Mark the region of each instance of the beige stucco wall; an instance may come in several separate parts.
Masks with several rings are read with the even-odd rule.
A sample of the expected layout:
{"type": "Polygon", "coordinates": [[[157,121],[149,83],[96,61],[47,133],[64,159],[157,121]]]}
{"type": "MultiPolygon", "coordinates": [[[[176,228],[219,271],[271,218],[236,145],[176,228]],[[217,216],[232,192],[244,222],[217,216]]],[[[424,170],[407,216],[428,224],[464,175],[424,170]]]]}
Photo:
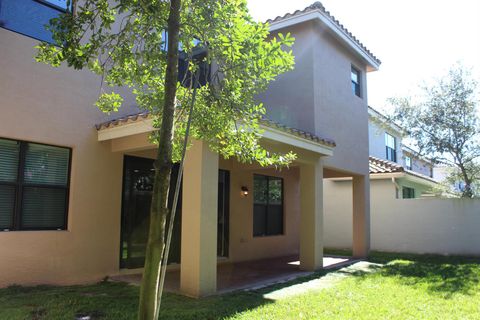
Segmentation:
{"type": "Polygon", "coordinates": [[[353,217],[352,182],[351,181],[332,181],[324,178],[324,247],[329,248],[352,248],[353,217]]]}
{"type": "Polygon", "coordinates": [[[220,169],[230,170],[230,234],[229,261],[246,261],[264,258],[298,254],[299,250],[299,233],[300,213],[299,208],[300,204],[299,177],[299,172],[298,167],[293,167],[279,171],[272,169],[264,169],[240,164],[234,160],[222,160],[219,165],[220,169]],[[254,173],[282,177],[284,181],[284,235],[261,237],[253,237],[253,177],[254,173]],[[247,197],[242,196],[240,192],[242,186],[246,186],[250,191],[247,197]]]}
{"type": "MultiPolygon", "coordinates": [[[[458,199],[395,199],[395,187],[390,180],[371,180],[371,250],[394,252],[423,253],[467,255],[480,255],[480,234],[477,229],[480,224],[480,200],[458,199]]],[[[338,248],[350,248],[352,242],[351,181],[324,181],[325,201],[324,199],[325,216],[324,221],[325,247],[338,248]]]]}
{"type": "Polygon", "coordinates": [[[380,251],[463,255],[473,255],[480,256],[480,234],[477,229],[480,224],[480,201],[468,199],[414,199],[400,200],[394,199],[389,203],[372,201],[372,238],[373,248],[380,251]]]}
{"type": "Polygon", "coordinates": [[[314,71],[315,133],[322,137],[332,138],[337,144],[334,155],[325,160],[325,166],[357,174],[368,175],[368,123],[366,65],[359,60],[342,45],[322,26],[317,26],[312,39],[315,43],[313,61],[314,71]],[[352,91],[351,84],[351,69],[352,65],[361,72],[361,97],[356,96],[352,91]]]}
{"type": "MultiPolygon", "coordinates": [[[[94,125],[109,117],[100,113],[93,105],[99,91],[99,80],[88,72],[78,72],[65,68],[52,68],[34,61],[34,46],[38,41],[0,28],[0,137],[31,141],[73,148],[68,223],[68,231],[20,231],[0,232],[0,286],[18,283],[25,284],[65,284],[95,281],[117,271],[119,258],[120,220],[122,166],[123,155],[111,153],[109,144],[97,142],[94,125]]],[[[122,112],[131,112],[132,101],[127,101],[127,107],[122,112]]]]}
{"type": "MultiPolygon", "coordinates": [[[[66,67],[54,68],[34,62],[36,40],[0,28],[0,137],[23,140],[69,147],[73,149],[69,205],[68,231],[22,231],[0,232],[0,287],[17,283],[24,285],[43,284],[68,284],[92,282],[118,272],[119,254],[123,153],[113,151],[109,142],[99,143],[94,125],[108,119],[135,112],[134,101],[127,96],[124,108],[117,114],[105,115],[92,106],[99,93],[100,80],[87,71],[75,71],[66,67]]],[[[233,161],[221,160],[220,168],[231,170],[230,235],[230,261],[242,261],[299,253],[299,222],[300,218],[299,171],[297,167],[278,171],[239,165],[233,161]],[[253,195],[244,198],[240,196],[240,187],[244,185],[253,190],[253,173],[281,176],[285,179],[284,235],[253,238],[253,195]]],[[[313,82],[312,66],[316,49],[309,47],[304,52],[305,56],[297,55],[298,72],[286,75],[288,91],[281,81],[275,90],[279,90],[288,107],[296,106],[299,98],[306,97],[303,111],[295,110],[297,124],[304,124],[306,129],[336,140],[344,157],[349,159],[330,162],[331,166],[354,172],[362,172],[362,166],[351,166],[357,161],[361,161],[362,155],[356,158],[356,148],[346,156],[346,149],[362,143],[351,139],[362,134],[346,134],[333,135],[339,128],[332,123],[340,123],[350,116],[328,112],[328,108],[340,108],[361,119],[357,112],[349,110],[350,100],[346,98],[331,106],[320,101],[334,96],[339,93],[352,95],[350,87],[350,61],[343,59],[328,62],[341,64],[342,74],[336,79],[346,87],[338,92],[326,92],[315,98],[315,90],[322,87],[322,82],[313,82]],[[331,129],[326,129],[320,117],[322,112],[328,113],[331,129]],[[292,80],[301,85],[302,91],[288,85],[292,80]],[[318,107],[320,112],[312,110],[318,107]]],[[[309,31],[303,38],[297,35],[298,47],[315,37],[310,24],[309,31]]],[[[289,119],[290,113],[281,119],[289,119]]]]}

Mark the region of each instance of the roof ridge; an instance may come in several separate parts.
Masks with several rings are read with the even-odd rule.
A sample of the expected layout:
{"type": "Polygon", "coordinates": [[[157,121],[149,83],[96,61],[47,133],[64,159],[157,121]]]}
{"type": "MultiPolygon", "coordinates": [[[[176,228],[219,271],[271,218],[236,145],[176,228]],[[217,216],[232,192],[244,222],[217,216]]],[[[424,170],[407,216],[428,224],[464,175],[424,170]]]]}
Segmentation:
{"type": "Polygon", "coordinates": [[[269,23],[275,23],[294,16],[316,10],[320,11],[326,15],[332,22],[344,32],[358,45],[374,60],[379,64],[381,64],[381,60],[378,58],[358,39],[326,9],[320,1],[316,1],[302,10],[296,10],[292,13],[286,13],[282,16],[278,16],[272,19],[269,19],[264,22],[269,23]]]}

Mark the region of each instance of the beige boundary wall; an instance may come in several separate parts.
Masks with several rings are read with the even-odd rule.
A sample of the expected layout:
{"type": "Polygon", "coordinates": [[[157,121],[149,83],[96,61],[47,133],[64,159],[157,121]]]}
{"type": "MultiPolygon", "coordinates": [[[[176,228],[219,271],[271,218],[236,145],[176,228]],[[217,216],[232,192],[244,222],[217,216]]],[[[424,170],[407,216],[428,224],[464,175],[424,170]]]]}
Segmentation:
{"type": "MultiPolygon", "coordinates": [[[[393,184],[388,180],[376,181],[371,182],[371,250],[392,252],[445,254],[450,255],[471,255],[480,256],[480,200],[456,199],[395,199],[393,184]]],[[[325,247],[340,248],[351,248],[352,220],[351,201],[345,201],[351,197],[351,182],[345,181],[340,182],[324,181],[325,190],[325,247]]]]}

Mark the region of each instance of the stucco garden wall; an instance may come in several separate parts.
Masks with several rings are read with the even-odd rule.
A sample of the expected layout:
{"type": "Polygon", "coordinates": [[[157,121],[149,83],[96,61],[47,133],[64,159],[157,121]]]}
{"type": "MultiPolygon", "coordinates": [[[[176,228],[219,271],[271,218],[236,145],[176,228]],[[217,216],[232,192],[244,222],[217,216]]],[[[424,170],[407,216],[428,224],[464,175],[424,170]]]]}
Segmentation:
{"type": "Polygon", "coordinates": [[[480,200],[454,199],[414,199],[400,200],[394,199],[389,203],[376,201],[372,208],[371,230],[373,250],[396,252],[427,253],[457,255],[473,255],[480,256],[480,234],[478,230],[480,223],[480,200]]]}
{"type": "MultiPolygon", "coordinates": [[[[396,199],[394,185],[388,180],[371,181],[371,250],[392,252],[423,253],[458,255],[473,255],[480,256],[480,233],[477,229],[480,225],[480,200],[423,198],[419,199],[396,199]]],[[[325,214],[324,221],[324,239],[325,247],[338,248],[351,248],[352,236],[351,181],[334,181],[324,180],[324,187],[325,196],[324,203],[325,214]]]]}

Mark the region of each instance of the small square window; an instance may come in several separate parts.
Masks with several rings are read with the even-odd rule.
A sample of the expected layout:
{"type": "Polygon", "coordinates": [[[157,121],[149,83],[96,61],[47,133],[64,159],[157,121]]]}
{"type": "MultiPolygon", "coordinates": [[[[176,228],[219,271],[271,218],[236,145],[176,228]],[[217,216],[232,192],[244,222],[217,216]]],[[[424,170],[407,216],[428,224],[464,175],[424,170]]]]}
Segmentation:
{"type": "Polygon", "coordinates": [[[361,97],[360,77],[360,71],[352,66],[351,69],[351,76],[352,92],[359,97],[361,97]]]}
{"type": "Polygon", "coordinates": [[[408,170],[412,170],[412,160],[409,156],[405,156],[405,165],[408,170]]]}
{"type": "Polygon", "coordinates": [[[411,199],[415,198],[415,190],[413,188],[407,187],[403,187],[402,189],[402,193],[403,199],[411,199]]]}

